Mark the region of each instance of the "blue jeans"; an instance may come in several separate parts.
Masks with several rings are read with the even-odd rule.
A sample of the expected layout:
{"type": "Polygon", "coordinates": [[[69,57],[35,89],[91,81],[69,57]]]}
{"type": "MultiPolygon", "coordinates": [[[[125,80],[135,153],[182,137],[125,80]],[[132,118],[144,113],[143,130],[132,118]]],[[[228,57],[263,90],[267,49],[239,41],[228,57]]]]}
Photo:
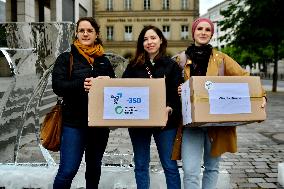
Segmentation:
{"type": "Polygon", "coordinates": [[[107,143],[109,135],[109,129],[105,128],[88,128],[90,127],[82,128],[73,128],[63,124],[62,137],[61,135],[60,158],[60,162],[58,171],[53,184],[53,189],[68,189],[71,187],[72,181],[76,174],[80,166],[81,162],[84,153],[85,151],[86,170],[85,174],[86,184],[86,189],[97,189],[99,183],[101,172],[101,162],[107,143]]]}
{"type": "Polygon", "coordinates": [[[135,168],[134,170],[137,187],[137,189],[149,189],[150,185],[149,167],[150,159],[150,152],[151,136],[153,135],[155,141],[162,166],[165,174],[167,186],[168,189],[181,189],[181,183],[180,176],[177,164],[177,162],[171,159],[172,149],[177,129],[172,129],[166,130],[147,128],[133,128],[128,130],[129,132],[133,147],[135,168]]]}
{"type": "Polygon", "coordinates": [[[204,127],[205,128],[197,127],[192,128],[185,128],[183,132],[182,143],[182,160],[183,166],[184,176],[183,180],[185,189],[200,189],[200,182],[201,162],[203,157],[203,164],[205,168],[203,172],[202,185],[202,189],[215,189],[216,187],[219,171],[219,165],[220,157],[212,157],[210,154],[211,148],[211,144],[210,140],[208,136],[208,129],[204,127]]]}

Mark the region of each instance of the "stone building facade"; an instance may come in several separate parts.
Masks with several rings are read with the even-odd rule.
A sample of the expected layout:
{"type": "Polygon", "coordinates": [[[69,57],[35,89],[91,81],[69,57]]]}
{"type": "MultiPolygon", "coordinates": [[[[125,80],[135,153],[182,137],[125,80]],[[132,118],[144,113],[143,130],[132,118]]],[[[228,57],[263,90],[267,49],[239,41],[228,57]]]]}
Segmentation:
{"type": "Polygon", "coordinates": [[[135,53],[136,43],[140,32],[145,25],[155,25],[161,29],[168,40],[168,51],[169,55],[173,55],[180,51],[185,49],[192,40],[191,35],[191,24],[194,18],[199,17],[199,0],[145,0],[141,1],[127,0],[95,0],[93,4],[93,15],[98,21],[101,27],[101,34],[106,51],[116,53],[122,56],[127,57],[135,53]]]}
{"type": "Polygon", "coordinates": [[[63,21],[69,21],[74,22],[80,18],[78,17],[87,16],[92,16],[92,0],[6,0],[6,22],[45,22],[54,21],[58,22],[63,21]]]}
{"type": "Polygon", "coordinates": [[[1,0],[0,1],[0,22],[4,22],[5,20],[5,2],[4,2],[1,0]]]}

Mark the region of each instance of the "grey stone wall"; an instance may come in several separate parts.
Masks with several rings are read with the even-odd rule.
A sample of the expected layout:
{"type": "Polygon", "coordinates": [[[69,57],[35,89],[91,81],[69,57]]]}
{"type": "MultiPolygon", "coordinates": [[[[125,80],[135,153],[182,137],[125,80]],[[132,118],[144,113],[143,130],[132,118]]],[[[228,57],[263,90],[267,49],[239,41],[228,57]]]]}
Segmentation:
{"type": "Polygon", "coordinates": [[[74,24],[69,21],[64,23],[0,23],[0,31],[5,34],[5,42],[8,46],[0,48],[7,61],[2,61],[2,63],[8,63],[12,73],[12,81],[10,85],[3,95],[0,106],[0,163],[34,163],[47,162],[39,145],[38,134],[40,127],[40,101],[48,83],[48,79],[52,69],[52,66],[57,56],[68,49],[73,37],[74,24]]]}

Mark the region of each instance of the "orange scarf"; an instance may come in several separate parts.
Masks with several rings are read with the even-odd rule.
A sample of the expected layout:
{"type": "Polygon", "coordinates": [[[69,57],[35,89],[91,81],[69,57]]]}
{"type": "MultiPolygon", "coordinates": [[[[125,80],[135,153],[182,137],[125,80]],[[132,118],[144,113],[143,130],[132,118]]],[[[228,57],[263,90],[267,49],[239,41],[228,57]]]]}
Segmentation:
{"type": "Polygon", "coordinates": [[[92,46],[94,47],[91,47],[81,44],[78,39],[73,42],[74,45],[77,49],[81,55],[83,55],[90,64],[93,64],[95,58],[103,55],[104,54],[104,50],[101,44],[96,44],[92,46]]]}

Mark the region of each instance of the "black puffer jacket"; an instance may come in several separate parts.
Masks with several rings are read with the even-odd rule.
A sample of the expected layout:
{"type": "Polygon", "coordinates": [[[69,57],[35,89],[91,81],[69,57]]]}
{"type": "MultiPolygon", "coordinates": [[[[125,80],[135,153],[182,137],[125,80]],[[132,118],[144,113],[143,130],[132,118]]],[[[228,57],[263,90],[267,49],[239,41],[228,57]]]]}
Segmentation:
{"type": "MultiPolygon", "coordinates": [[[[129,64],[124,72],[122,77],[127,78],[149,78],[149,74],[147,73],[146,66],[147,68],[147,65],[151,72],[153,78],[164,78],[165,76],[166,88],[166,105],[171,107],[173,110],[172,114],[169,117],[166,128],[171,128],[178,127],[178,123],[180,122],[181,118],[181,103],[180,98],[177,91],[179,85],[181,84],[182,80],[181,70],[177,64],[177,63],[173,61],[170,57],[163,57],[157,60],[156,59],[154,66],[151,64],[150,60],[148,60],[142,65],[138,65],[134,67],[132,66],[134,65],[129,64]]],[[[160,112],[163,113],[165,112],[160,112]]]]}
{"type": "Polygon", "coordinates": [[[84,82],[85,78],[89,77],[106,76],[115,77],[114,71],[109,60],[105,56],[97,57],[94,62],[92,67],[88,62],[78,51],[73,44],[71,47],[71,52],[73,56],[73,66],[71,74],[71,79],[69,76],[70,52],[65,52],[59,55],[56,60],[52,74],[52,86],[54,93],[58,95],[63,97],[64,101],[63,110],[63,122],[66,123],[72,127],[87,127],[88,119],[88,93],[84,89],[84,82]]]}

